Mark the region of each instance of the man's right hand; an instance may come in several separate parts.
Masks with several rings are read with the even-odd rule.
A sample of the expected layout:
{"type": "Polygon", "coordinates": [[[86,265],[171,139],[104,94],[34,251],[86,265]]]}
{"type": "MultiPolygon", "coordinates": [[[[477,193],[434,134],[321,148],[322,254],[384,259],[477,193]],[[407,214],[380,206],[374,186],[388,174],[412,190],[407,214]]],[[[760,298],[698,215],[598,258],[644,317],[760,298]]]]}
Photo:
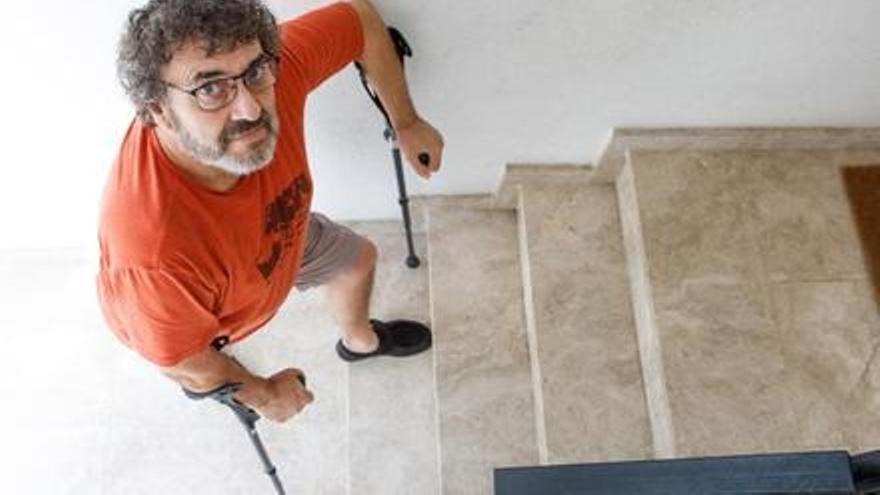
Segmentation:
{"type": "Polygon", "coordinates": [[[268,378],[269,386],[269,392],[268,399],[258,406],[251,406],[261,415],[275,422],[282,423],[286,421],[303,410],[307,405],[314,401],[314,396],[306,387],[301,380],[304,375],[299,369],[290,368],[277,373],[268,378]]]}
{"type": "Polygon", "coordinates": [[[233,357],[209,348],[202,352],[188,358],[173,366],[162,368],[163,373],[186,389],[195,392],[207,392],[229,383],[242,383],[241,389],[234,395],[235,399],[273,421],[278,422],[286,421],[299,412],[315,398],[300,379],[304,375],[300,370],[292,368],[279,372],[267,379],[252,374],[233,357]]]}

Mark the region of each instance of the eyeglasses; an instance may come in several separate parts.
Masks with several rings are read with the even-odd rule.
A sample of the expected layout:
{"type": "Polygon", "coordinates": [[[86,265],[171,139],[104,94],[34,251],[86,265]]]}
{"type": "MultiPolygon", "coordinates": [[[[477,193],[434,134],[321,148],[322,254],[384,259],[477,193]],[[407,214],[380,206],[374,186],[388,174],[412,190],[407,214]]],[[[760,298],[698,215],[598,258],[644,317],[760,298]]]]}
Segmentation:
{"type": "Polygon", "coordinates": [[[190,95],[195,99],[202,110],[209,111],[216,111],[229,105],[235,100],[238,92],[237,80],[241,80],[245,87],[252,92],[261,92],[275,85],[279,58],[263,54],[248,67],[245,71],[238,75],[229,77],[215,79],[204,83],[193,89],[186,89],[163,81],[166,86],[190,95]]]}

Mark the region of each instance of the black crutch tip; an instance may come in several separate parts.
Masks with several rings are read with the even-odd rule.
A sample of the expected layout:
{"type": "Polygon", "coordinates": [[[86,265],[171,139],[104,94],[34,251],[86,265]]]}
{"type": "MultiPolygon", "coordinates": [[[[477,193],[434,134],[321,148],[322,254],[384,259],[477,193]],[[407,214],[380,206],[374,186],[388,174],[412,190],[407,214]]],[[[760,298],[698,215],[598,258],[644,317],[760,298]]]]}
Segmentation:
{"type": "Polygon", "coordinates": [[[406,264],[409,268],[414,269],[419,267],[421,263],[420,262],[419,258],[415,256],[409,256],[406,260],[406,264]]]}

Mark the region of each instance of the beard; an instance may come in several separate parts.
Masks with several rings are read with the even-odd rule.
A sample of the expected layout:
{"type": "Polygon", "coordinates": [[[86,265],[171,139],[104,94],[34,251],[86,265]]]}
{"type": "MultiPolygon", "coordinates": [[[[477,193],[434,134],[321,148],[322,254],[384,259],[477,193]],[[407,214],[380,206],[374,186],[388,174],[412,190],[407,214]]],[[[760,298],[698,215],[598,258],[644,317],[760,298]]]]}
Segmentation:
{"type": "Polygon", "coordinates": [[[237,176],[244,176],[255,172],[267,166],[273,159],[277,142],[277,121],[264,109],[259,118],[253,121],[233,121],[224,128],[215,143],[205,144],[198,141],[181,123],[178,117],[171,110],[170,120],[174,127],[180,144],[192,157],[205,165],[217,168],[237,176]],[[228,147],[237,136],[264,126],[267,132],[267,137],[262,141],[248,145],[246,156],[238,156],[228,153],[228,147]]]}

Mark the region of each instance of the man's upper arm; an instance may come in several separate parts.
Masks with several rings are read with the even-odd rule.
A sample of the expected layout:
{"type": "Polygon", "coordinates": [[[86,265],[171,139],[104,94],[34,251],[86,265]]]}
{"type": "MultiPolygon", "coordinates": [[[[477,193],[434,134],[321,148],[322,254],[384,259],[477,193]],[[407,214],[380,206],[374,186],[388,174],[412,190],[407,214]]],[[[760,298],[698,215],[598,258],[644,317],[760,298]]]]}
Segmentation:
{"type": "Polygon", "coordinates": [[[219,321],[212,311],[216,304],[215,294],[196,279],[188,274],[157,269],[124,268],[102,272],[98,283],[101,301],[108,323],[127,344],[148,360],[161,367],[168,367],[207,349],[220,328],[219,321]]]}
{"type": "Polygon", "coordinates": [[[309,92],[318,86],[325,80],[359,57],[363,53],[364,43],[364,34],[359,14],[350,3],[338,2],[309,12],[297,18],[284,22],[279,26],[282,48],[281,70],[291,71],[290,75],[297,78],[302,82],[304,91],[309,92]]]}

